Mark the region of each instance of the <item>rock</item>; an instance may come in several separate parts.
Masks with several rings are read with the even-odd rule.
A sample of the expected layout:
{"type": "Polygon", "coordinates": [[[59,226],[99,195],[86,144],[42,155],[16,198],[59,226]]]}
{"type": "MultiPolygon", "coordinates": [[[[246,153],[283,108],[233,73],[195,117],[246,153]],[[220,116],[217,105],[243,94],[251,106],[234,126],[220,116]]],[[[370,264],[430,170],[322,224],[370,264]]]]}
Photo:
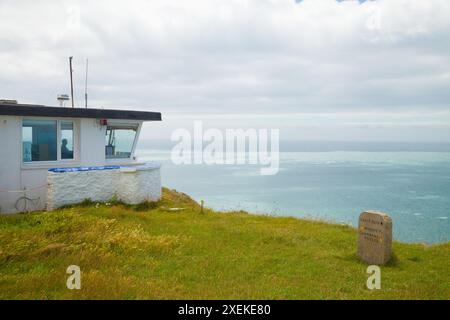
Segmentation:
{"type": "Polygon", "coordinates": [[[373,265],[385,265],[391,258],[392,234],[392,219],[385,213],[373,211],[368,211],[360,214],[358,232],[358,256],[367,263],[373,265]]]}

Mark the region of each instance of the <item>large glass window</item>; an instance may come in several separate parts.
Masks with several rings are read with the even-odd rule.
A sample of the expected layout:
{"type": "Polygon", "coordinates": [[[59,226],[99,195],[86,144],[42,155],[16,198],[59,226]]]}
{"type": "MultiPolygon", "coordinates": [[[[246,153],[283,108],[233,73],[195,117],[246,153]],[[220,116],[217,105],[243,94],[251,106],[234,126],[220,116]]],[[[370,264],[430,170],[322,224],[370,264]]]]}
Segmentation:
{"type": "Polygon", "coordinates": [[[22,133],[23,149],[23,162],[40,161],[57,161],[57,121],[49,120],[24,120],[23,123],[22,133]]]}
{"type": "Polygon", "coordinates": [[[107,159],[130,158],[136,135],[137,131],[137,126],[108,126],[106,133],[105,150],[105,154],[107,159]]]}
{"type": "Polygon", "coordinates": [[[73,122],[62,121],[60,127],[61,125],[61,159],[72,159],[74,158],[73,137],[73,122]]]}

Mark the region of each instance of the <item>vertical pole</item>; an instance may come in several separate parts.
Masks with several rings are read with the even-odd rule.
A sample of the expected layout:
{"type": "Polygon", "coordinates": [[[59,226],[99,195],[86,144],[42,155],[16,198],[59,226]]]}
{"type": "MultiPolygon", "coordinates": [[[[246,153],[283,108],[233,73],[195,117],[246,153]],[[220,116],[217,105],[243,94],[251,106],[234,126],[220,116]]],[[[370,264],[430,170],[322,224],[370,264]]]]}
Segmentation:
{"type": "Polygon", "coordinates": [[[86,59],[86,69],[85,86],[85,108],[87,108],[87,103],[88,99],[87,88],[88,70],[88,59],[86,59]]]}
{"type": "Polygon", "coordinates": [[[26,191],[26,187],[24,187],[24,194],[23,198],[25,203],[24,206],[24,212],[27,212],[27,202],[26,191]]]}
{"type": "Polygon", "coordinates": [[[69,58],[70,69],[70,73],[71,89],[71,96],[72,104],[72,108],[74,108],[74,104],[73,91],[73,84],[72,67],[72,61],[73,57],[71,55],[69,58]]]}

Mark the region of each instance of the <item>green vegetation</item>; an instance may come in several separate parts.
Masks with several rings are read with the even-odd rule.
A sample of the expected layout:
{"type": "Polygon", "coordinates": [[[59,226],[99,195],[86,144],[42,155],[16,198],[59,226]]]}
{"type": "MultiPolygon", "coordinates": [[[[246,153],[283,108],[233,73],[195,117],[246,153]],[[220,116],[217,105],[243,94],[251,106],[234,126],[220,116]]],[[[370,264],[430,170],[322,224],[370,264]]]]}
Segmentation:
{"type": "Polygon", "coordinates": [[[207,209],[201,214],[199,205],[184,194],[164,189],[163,199],[159,203],[136,206],[126,206],[117,202],[106,204],[87,203],[54,211],[0,217],[0,299],[7,299],[270,299],[450,299],[450,243],[431,246],[416,244],[393,243],[395,256],[388,266],[382,267],[382,289],[370,291],[366,287],[366,265],[356,258],[356,231],[351,227],[297,219],[250,215],[244,212],[218,213],[207,209]],[[74,264],[81,267],[81,290],[67,290],[66,285],[66,267],[74,264]],[[176,211],[170,208],[185,208],[176,211]]]}

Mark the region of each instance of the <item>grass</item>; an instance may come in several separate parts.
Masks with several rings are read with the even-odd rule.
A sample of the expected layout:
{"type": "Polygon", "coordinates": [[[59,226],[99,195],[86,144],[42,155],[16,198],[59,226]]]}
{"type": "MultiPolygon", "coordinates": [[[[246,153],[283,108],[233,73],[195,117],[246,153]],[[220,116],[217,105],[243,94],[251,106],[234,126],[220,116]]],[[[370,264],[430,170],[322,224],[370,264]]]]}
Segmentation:
{"type": "Polygon", "coordinates": [[[393,247],[394,257],[390,263],[382,268],[382,290],[367,290],[366,265],[356,258],[356,231],[351,227],[298,219],[251,215],[244,212],[219,213],[206,209],[200,214],[200,206],[184,194],[164,189],[162,200],[155,204],[128,206],[115,202],[110,204],[87,203],[50,212],[0,216],[0,299],[450,299],[450,243],[431,246],[394,242],[393,247]],[[67,267],[74,264],[81,267],[81,290],[66,289],[67,267]],[[169,208],[185,208],[178,211],[170,211],[169,208]]]}

